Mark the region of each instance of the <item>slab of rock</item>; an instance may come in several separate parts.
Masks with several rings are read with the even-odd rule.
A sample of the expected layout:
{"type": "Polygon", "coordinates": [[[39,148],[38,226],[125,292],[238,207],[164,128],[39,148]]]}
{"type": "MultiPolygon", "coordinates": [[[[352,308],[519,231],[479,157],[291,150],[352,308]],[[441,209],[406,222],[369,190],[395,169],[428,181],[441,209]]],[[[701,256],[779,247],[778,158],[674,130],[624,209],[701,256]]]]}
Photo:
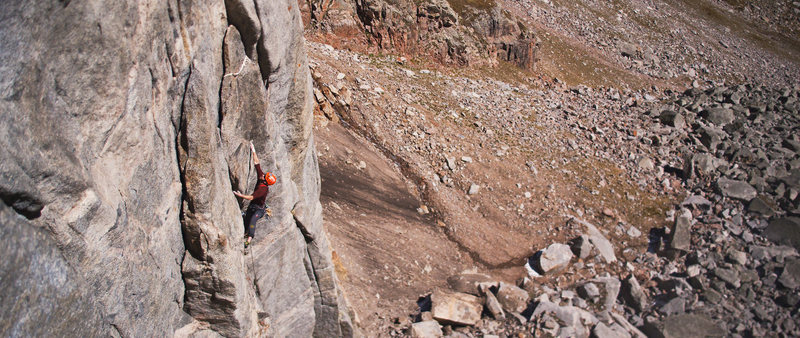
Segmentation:
{"type": "Polygon", "coordinates": [[[764,236],[774,242],[791,246],[796,249],[800,249],[800,218],[796,217],[783,217],[771,221],[764,231],[764,236]]]}
{"type": "Polygon", "coordinates": [[[703,208],[708,209],[713,205],[709,200],[702,196],[697,195],[693,195],[686,198],[681,204],[682,207],[688,207],[690,206],[703,208]]]}
{"type": "Polygon", "coordinates": [[[651,337],[677,338],[690,337],[723,337],[726,333],[716,323],[704,315],[698,314],[681,314],[668,317],[660,323],[648,323],[643,328],[644,333],[651,337]]]}
{"type": "Polygon", "coordinates": [[[784,287],[790,289],[795,289],[800,287],[800,259],[796,258],[791,258],[786,261],[783,271],[779,277],[778,282],[784,287]]]}
{"type": "Polygon", "coordinates": [[[726,124],[733,122],[735,117],[733,112],[729,109],[722,107],[711,107],[713,108],[708,108],[703,111],[698,115],[710,122],[718,126],[723,126],[726,124]]]}
{"type": "Polygon", "coordinates": [[[476,296],[482,296],[478,286],[485,284],[497,284],[490,276],[479,273],[463,273],[452,276],[446,280],[452,291],[470,294],[476,296]]]}
{"type": "Polygon", "coordinates": [[[714,276],[723,281],[733,288],[738,288],[742,285],[739,277],[739,273],[736,270],[723,268],[717,268],[713,270],[714,276]]]}
{"type": "Polygon", "coordinates": [[[537,264],[540,269],[540,271],[546,274],[552,272],[566,268],[569,264],[573,256],[573,254],[569,246],[558,243],[554,243],[541,252],[541,255],[539,255],[537,264]]]}
{"type": "Polygon", "coordinates": [[[757,197],[752,199],[747,207],[747,211],[760,214],[765,216],[770,217],[775,214],[775,210],[765,201],[761,197],[757,197]]]}
{"type": "Polygon", "coordinates": [[[498,300],[495,296],[491,291],[487,290],[485,297],[485,305],[487,310],[495,320],[501,320],[505,318],[505,313],[503,310],[502,306],[498,300]]]}
{"type": "Polygon", "coordinates": [[[411,337],[420,338],[430,338],[443,337],[443,333],[441,327],[439,323],[435,321],[424,321],[420,322],[414,323],[411,326],[410,333],[411,337]]]}
{"type": "Polygon", "coordinates": [[[676,250],[688,251],[691,246],[691,225],[692,213],[684,208],[676,218],[670,237],[671,237],[669,247],[676,250]]]}
{"type": "Polygon", "coordinates": [[[501,282],[497,292],[497,299],[505,310],[511,312],[522,313],[528,306],[530,297],[528,292],[514,285],[502,282],[501,282]]]}
{"type": "Polygon", "coordinates": [[[716,184],[717,188],[722,195],[728,197],[745,201],[749,201],[756,197],[757,193],[756,189],[746,182],[724,178],[720,178],[716,184]]]}
{"type": "Polygon", "coordinates": [[[440,291],[436,291],[431,296],[433,318],[443,324],[470,325],[474,325],[480,320],[483,306],[483,301],[479,298],[468,294],[460,293],[451,293],[440,291]]]}

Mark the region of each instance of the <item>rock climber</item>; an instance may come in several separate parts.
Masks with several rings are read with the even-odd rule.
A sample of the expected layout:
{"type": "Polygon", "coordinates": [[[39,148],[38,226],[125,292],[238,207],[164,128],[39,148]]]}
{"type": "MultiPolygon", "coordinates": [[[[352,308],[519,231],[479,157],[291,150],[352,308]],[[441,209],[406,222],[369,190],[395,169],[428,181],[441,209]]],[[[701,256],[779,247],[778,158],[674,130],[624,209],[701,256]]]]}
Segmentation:
{"type": "Polygon", "coordinates": [[[249,246],[254,234],[256,222],[266,213],[267,217],[272,217],[272,211],[266,204],[266,198],[269,191],[269,185],[275,184],[277,179],[275,175],[269,172],[265,174],[262,170],[252,142],[251,141],[250,146],[252,157],[257,173],[257,181],[252,195],[245,195],[238,191],[233,192],[235,196],[251,201],[244,216],[244,224],[246,233],[245,248],[249,246]]]}

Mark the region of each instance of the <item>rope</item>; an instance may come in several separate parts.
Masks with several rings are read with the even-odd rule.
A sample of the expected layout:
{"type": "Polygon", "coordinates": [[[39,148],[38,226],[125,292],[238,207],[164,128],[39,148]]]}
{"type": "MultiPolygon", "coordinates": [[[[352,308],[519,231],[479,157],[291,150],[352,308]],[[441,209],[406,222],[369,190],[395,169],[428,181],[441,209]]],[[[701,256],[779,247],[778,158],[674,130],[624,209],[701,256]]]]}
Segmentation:
{"type": "Polygon", "coordinates": [[[249,62],[249,58],[245,57],[244,61],[243,62],[240,66],[239,70],[235,73],[229,73],[224,75],[223,78],[230,76],[237,76],[243,71],[243,67],[249,62]]]}

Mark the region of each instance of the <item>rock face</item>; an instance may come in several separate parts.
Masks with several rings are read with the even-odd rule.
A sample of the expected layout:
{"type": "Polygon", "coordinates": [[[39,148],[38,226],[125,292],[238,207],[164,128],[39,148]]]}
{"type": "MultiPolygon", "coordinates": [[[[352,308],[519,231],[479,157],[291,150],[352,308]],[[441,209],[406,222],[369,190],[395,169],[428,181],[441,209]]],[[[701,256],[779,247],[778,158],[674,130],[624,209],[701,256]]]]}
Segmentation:
{"type": "Polygon", "coordinates": [[[333,271],[328,242],[322,227],[319,174],[313,145],[311,81],[304,52],[300,13],[293,1],[232,0],[215,2],[163,1],[97,1],[77,2],[4,3],[0,5],[0,90],[4,99],[0,102],[0,173],[3,255],[11,258],[3,262],[2,299],[4,334],[13,335],[160,336],[182,334],[333,336],[352,335],[352,326],[333,271]],[[247,146],[254,142],[263,168],[279,176],[268,198],[274,217],[260,220],[250,256],[242,256],[242,216],[232,190],[250,191],[256,181],[247,146]]]}
{"type": "Polygon", "coordinates": [[[498,60],[510,62],[524,69],[533,69],[537,56],[539,40],[522,22],[493,2],[454,2],[443,0],[412,1],[408,0],[332,0],[305,0],[309,25],[319,32],[335,36],[345,40],[356,40],[401,54],[426,55],[446,63],[465,64],[496,64],[498,60]]]}

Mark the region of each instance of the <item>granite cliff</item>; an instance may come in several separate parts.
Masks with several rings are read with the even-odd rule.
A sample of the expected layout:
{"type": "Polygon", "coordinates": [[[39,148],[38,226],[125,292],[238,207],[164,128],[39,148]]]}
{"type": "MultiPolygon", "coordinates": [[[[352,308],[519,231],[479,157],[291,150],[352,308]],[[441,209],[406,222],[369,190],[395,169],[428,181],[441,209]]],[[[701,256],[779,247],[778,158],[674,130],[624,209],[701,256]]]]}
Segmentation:
{"type": "Polygon", "coordinates": [[[79,336],[264,336],[339,336],[352,334],[351,320],[332,267],[328,240],[322,228],[319,172],[312,131],[313,104],[299,8],[294,0],[158,1],[53,1],[0,3],[0,159],[0,203],[2,268],[0,283],[0,332],[10,336],[74,335],[79,336]],[[264,167],[280,178],[267,199],[275,214],[260,221],[250,255],[243,255],[241,204],[230,191],[252,189],[255,179],[248,148],[252,139],[264,167]]]}

